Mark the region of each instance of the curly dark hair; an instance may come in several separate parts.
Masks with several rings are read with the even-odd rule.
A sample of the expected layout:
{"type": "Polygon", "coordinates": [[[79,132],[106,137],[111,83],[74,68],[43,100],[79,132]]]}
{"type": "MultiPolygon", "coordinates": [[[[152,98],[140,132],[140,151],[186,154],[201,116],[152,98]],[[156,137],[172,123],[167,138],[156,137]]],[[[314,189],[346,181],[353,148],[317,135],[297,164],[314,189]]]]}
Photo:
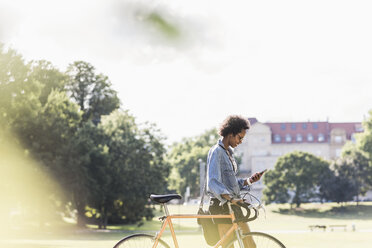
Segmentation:
{"type": "Polygon", "coordinates": [[[224,120],[219,129],[219,135],[225,137],[230,134],[236,135],[242,131],[244,129],[246,130],[250,128],[250,123],[248,119],[238,115],[230,115],[224,120]]]}

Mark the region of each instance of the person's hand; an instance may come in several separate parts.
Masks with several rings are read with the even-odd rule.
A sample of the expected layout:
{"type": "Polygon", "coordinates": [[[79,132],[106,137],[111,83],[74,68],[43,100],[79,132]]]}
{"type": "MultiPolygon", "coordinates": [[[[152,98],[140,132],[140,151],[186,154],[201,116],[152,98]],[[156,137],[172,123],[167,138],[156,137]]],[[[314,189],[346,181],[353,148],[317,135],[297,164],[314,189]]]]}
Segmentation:
{"type": "Polygon", "coordinates": [[[251,184],[255,182],[259,181],[262,176],[266,171],[265,169],[264,171],[260,172],[258,172],[254,174],[249,178],[248,179],[251,184]]]}
{"type": "Polygon", "coordinates": [[[223,196],[221,197],[225,199],[232,204],[238,205],[236,204],[239,202],[243,203],[243,199],[237,198],[235,198],[227,194],[220,195],[223,196]]]}
{"type": "Polygon", "coordinates": [[[233,204],[238,205],[238,202],[243,203],[244,203],[243,199],[235,199],[233,198],[230,202],[233,204]]]}

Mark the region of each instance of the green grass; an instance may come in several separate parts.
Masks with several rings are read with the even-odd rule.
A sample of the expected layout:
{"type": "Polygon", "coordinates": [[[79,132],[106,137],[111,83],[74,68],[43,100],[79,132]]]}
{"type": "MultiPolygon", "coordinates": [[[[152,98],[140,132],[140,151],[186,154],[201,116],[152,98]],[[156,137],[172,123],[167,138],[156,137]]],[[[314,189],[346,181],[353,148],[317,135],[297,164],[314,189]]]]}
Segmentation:
{"type": "MultiPolygon", "coordinates": [[[[290,209],[288,205],[270,205],[266,207],[266,219],[262,210],[258,220],[250,223],[251,230],[267,232],[281,240],[287,247],[304,248],[308,248],[312,247],[323,248],[335,247],[340,248],[348,248],[353,247],[364,248],[371,247],[372,225],[372,203],[364,203],[357,207],[354,203],[342,207],[332,203],[325,204],[303,204],[299,209],[290,209]],[[342,229],[330,231],[328,227],[327,231],[319,230],[309,231],[309,225],[347,225],[347,232],[342,229]],[[355,225],[356,231],[352,232],[352,225],[355,225]]],[[[79,230],[75,228],[71,232],[71,229],[59,229],[59,232],[50,232],[46,230],[30,230],[26,233],[11,235],[2,235],[0,242],[0,247],[15,248],[25,247],[38,248],[68,248],[87,247],[96,248],[112,247],[122,237],[135,232],[147,232],[154,234],[160,227],[160,222],[156,216],[152,221],[145,222],[142,226],[133,225],[117,226],[110,226],[108,231],[101,231],[94,229],[79,230]]],[[[188,219],[184,220],[174,220],[174,226],[177,234],[177,238],[181,247],[207,247],[203,240],[201,233],[195,219],[188,219]]],[[[168,207],[172,214],[180,214],[182,213],[193,214],[197,212],[198,206],[184,206],[172,205],[168,207]]],[[[173,246],[173,242],[168,232],[164,236],[164,240],[173,246]]]]}

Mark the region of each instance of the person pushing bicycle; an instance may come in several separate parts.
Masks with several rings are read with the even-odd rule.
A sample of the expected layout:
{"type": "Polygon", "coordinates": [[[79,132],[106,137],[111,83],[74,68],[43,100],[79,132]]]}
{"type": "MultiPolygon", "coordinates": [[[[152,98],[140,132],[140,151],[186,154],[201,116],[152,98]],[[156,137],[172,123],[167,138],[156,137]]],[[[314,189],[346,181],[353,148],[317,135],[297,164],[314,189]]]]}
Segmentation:
{"type": "Polygon", "coordinates": [[[241,189],[249,190],[249,185],[259,180],[264,172],[256,173],[251,177],[244,179],[236,179],[237,165],[233,157],[233,149],[243,142],[242,141],[247,131],[250,127],[249,121],[241,116],[229,116],[222,124],[219,131],[221,138],[216,145],[210,149],[207,160],[207,175],[199,208],[198,214],[194,215],[186,214],[180,214],[174,215],[170,214],[167,207],[167,203],[174,199],[181,199],[183,196],[176,194],[167,194],[163,195],[155,194],[151,194],[149,198],[162,206],[166,215],[159,218],[162,224],[160,230],[155,235],[140,233],[132,234],[123,238],[115,244],[114,248],[132,248],[136,247],[161,248],[170,248],[166,241],[161,239],[162,235],[167,227],[169,227],[175,248],[180,248],[177,240],[175,231],[172,223],[172,219],[182,219],[197,218],[203,228],[204,236],[207,244],[216,248],[221,246],[231,248],[237,247],[244,248],[286,248],[284,244],[274,237],[269,234],[261,232],[250,232],[247,222],[255,220],[258,216],[261,203],[258,199],[249,193],[245,193],[258,200],[259,205],[245,203],[240,197],[241,189]],[[204,212],[202,206],[205,188],[211,197],[209,208],[209,213],[204,212]],[[246,215],[243,214],[242,208],[246,210],[246,215]],[[250,216],[253,209],[255,216],[250,216]],[[217,224],[217,229],[216,227],[212,221],[217,224]]]}
{"type": "MultiPolygon", "coordinates": [[[[231,115],[225,119],[219,129],[219,133],[221,137],[216,144],[209,151],[207,159],[207,190],[208,194],[211,198],[209,206],[209,210],[212,215],[219,214],[229,214],[229,209],[226,203],[230,202],[235,215],[238,219],[244,215],[238,204],[243,203],[243,199],[240,199],[240,190],[244,189],[249,191],[249,186],[260,179],[264,172],[256,173],[250,177],[245,179],[236,177],[237,171],[237,164],[233,155],[233,148],[235,148],[242,143],[247,131],[250,127],[250,123],[248,119],[237,115],[231,115]]],[[[221,218],[213,220],[218,224],[218,228],[220,239],[232,225],[231,219],[221,218]]],[[[251,237],[247,237],[243,241],[245,248],[255,248],[256,246],[251,237]]],[[[244,233],[250,232],[249,225],[245,222],[239,222],[240,227],[244,233]]],[[[233,236],[232,234],[228,240],[232,240],[233,236]]],[[[228,243],[229,242],[224,242],[223,247],[228,243]]]]}

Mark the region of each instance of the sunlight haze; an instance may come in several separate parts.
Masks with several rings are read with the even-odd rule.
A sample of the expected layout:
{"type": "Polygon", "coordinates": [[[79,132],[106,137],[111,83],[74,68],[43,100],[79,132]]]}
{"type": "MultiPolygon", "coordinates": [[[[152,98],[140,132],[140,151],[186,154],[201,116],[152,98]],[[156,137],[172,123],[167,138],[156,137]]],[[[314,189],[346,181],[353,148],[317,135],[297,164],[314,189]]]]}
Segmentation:
{"type": "Polygon", "coordinates": [[[63,71],[75,60],[89,61],[100,73],[107,75],[118,92],[124,109],[129,109],[139,122],[149,121],[156,124],[168,139],[167,143],[178,141],[183,137],[194,136],[218,125],[228,114],[240,114],[247,117],[256,117],[261,122],[292,121],[305,121],[360,122],[372,107],[372,14],[372,3],[368,1],[338,1],[334,0],[300,1],[242,1],[207,1],[203,0],[181,1],[110,0],[106,1],[42,1],[0,0],[0,42],[22,54],[26,61],[43,59],[49,61],[63,71]]]}

